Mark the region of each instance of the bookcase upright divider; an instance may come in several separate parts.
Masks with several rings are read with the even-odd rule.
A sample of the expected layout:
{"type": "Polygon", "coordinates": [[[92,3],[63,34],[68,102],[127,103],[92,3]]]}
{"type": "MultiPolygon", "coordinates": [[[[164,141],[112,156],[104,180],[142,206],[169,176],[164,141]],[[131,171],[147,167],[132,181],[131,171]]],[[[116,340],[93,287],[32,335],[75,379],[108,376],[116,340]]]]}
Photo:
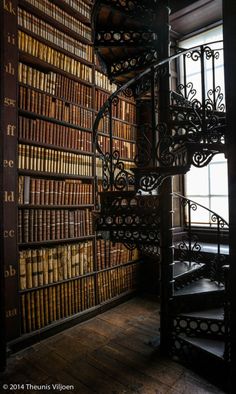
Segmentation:
{"type": "MultiPolygon", "coordinates": [[[[2,169],[0,178],[2,197],[0,212],[1,258],[1,320],[6,322],[5,326],[1,324],[0,351],[4,361],[6,344],[14,351],[94,315],[132,296],[137,290],[137,274],[141,262],[136,251],[129,252],[122,243],[113,245],[95,234],[92,225],[92,213],[97,203],[96,187],[101,188],[101,173],[97,172],[98,159],[91,129],[97,112],[115,87],[100,70],[93,51],[88,11],[92,4],[89,0],[68,1],[64,0],[6,0],[1,3],[1,19],[3,30],[1,37],[1,117],[0,152],[2,169]],[[70,53],[70,33],[72,24],[76,29],[71,35],[72,42],[78,37],[77,53],[70,53]],[[32,21],[40,21],[40,27],[31,31],[32,21]],[[78,54],[80,44],[79,37],[81,37],[81,58],[78,54]],[[68,21],[64,28],[62,20],[68,21]],[[68,41],[62,42],[63,37],[68,41]]],[[[127,166],[131,166],[136,133],[134,100],[120,96],[119,104],[114,115],[114,148],[121,151],[127,166]]],[[[99,136],[106,147],[108,130],[99,136]]]]}

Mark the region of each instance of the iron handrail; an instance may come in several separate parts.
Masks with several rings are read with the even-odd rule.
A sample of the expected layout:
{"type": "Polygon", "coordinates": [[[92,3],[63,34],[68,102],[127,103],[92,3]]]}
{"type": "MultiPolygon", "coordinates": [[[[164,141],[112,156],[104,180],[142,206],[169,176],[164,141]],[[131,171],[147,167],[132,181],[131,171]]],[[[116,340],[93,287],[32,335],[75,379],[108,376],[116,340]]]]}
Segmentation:
{"type": "MultiPolygon", "coordinates": [[[[103,115],[108,109],[111,104],[116,97],[122,92],[129,89],[129,87],[133,85],[147,75],[167,63],[202,47],[207,47],[210,45],[221,43],[224,41],[222,40],[214,41],[202,44],[186,49],[180,48],[178,53],[171,56],[167,58],[162,60],[158,60],[158,61],[154,63],[141,73],[125,83],[121,86],[114,92],[110,95],[98,112],[93,125],[93,141],[96,142],[96,137],[98,130],[99,123],[103,115]]],[[[96,148],[103,156],[104,154],[100,148],[98,142],[96,148]]],[[[224,48],[214,48],[215,51],[221,50],[224,48]]]]}
{"type": "Polygon", "coordinates": [[[214,217],[220,221],[221,227],[229,227],[229,223],[222,217],[212,210],[195,201],[192,200],[178,193],[174,192],[173,191],[172,195],[176,196],[182,199],[182,200],[189,201],[191,203],[204,209],[211,213],[212,217],[214,217]]]}

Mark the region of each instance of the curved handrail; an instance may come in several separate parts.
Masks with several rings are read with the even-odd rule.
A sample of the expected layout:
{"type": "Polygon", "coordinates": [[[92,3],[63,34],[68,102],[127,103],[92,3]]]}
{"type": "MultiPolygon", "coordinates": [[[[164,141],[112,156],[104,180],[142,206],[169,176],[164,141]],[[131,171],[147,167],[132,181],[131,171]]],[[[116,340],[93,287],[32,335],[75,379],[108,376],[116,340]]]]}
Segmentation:
{"type": "Polygon", "coordinates": [[[199,203],[188,198],[178,193],[174,192],[171,194],[174,195],[182,199],[182,200],[189,201],[191,203],[204,209],[211,213],[212,217],[216,217],[218,219],[221,226],[223,228],[224,226],[229,227],[229,223],[223,218],[215,212],[199,203]]]}
{"type": "MultiPolygon", "coordinates": [[[[201,46],[207,47],[210,45],[219,43],[223,43],[223,40],[217,40],[219,41],[214,41],[207,43],[202,44],[186,49],[179,48],[180,52],[169,57],[165,59],[155,62],[145,70],[135,77],[125,83],[121,86],[114,92],[113,92],[105,102],[99,111],[97,115],[93,125],[93,128],[94,142],[100,120],[102,116],[112,102],[118,95],[118,94],[127,89],[138,81],[140,80],[151,72],[154,71],[161,66],[169,62],[197,49],[203,47],[201,46]]],[[[213,50],[221,50],[224,48],[217,48],[213,50]]],[[[104,154],[102,153],[99,148],[100,153],[104,154]]]]}

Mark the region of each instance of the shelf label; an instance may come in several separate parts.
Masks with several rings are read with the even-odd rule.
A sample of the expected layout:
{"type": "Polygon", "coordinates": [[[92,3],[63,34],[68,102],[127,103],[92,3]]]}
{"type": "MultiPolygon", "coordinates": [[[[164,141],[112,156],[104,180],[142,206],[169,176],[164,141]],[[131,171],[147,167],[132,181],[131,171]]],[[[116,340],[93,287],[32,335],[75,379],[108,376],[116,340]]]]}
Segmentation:
{"type": "Polygon", "coordinates": [[[7,128],[6,134],[9,136],[15,136],[16,128],[17,127],[13,124],[9,124],[8,123],[7,128]]]}
{"type": "Polygon", "coordinates": [[[7,33],[7,40],[8,44],[15,45],[16,45],[16,41],[15,34],[11,33],[7,33]]]}
{"type": "Polygon", "coordinates": [[[11,230],[4,230],[4,238],[14,238],[15,236],[15,230],[13,229],[9,229],[11,230]]]}
{"type": "Polygon", "coordinates": [[[4,160],[3,163],[3,167],[8,168],[13,168],[14,166],[14,161],[12,160],[4,160]]]}
{"type": "Polygon", "coordinates": [[[9,63],[5,65],[5,71],[6,73],[11,75],[14,76],[15,74],[15,68],[13,67],[11,62],[9,62],[9,63]]]}
{"type": "Polygon", "coordinates": [[[16,269],[11,265],[9,265],[5,270],[5,278],[11,278],[16,276],[16,269]]]}
{"type": "Polygon", "coordinates": [[[14,191],[4,191],[4,202],[14,202],[15,200],[14,191]]]}
{"type": "Polygon", "coordinates": [[[14,309],[6,310],[6,317],[7,319],[10,318],[17,316],[18,314],[17,308],[12,308],[14,309]]]}
{"type": "Polygon", "coordinates": [[[3,2],[4,10],[9,13],[15,16],[16,16],[16,9],[13,5],[11,0],[3,0],[3,2]]]}
{"type": "Polygon", "coordinates": [[[16,106],[16,100],[12,99],[8,97],[5,97],[4,100],[5,107],[6,106],[10,107],[8,106],[15,108],[16,106]]]}

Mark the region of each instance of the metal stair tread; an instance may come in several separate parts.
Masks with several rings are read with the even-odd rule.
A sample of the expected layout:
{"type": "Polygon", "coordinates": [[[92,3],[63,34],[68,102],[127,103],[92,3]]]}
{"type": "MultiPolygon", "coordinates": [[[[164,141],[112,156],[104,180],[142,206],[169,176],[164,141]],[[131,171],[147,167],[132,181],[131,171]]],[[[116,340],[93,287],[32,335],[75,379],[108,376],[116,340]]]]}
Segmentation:
{"type": "Polygon", "coordinates": [[[189,268],[189,262],[187,261],[178,261],[178,260],[174,262],[173,271],[173,275],[175,279],[182,277],[190,273],[196,272],[197,271],[206,265],[202,263],[199,263],[191,262],[191,266],[189,268]]]}
{"type": "Polygon", "coordinates": [[[194,337],[187,337],[182,335],[178,336],[183,340],[189,343],[194,346],[214,355],[215,356],[219,358],[224,359],[224,355],[225,345],[224,341],[217,340],[213,339],[194,337]]]}
{"type": "MultiPolygon", "coordinates": [[[[198,243],[201,247],[201,252],[210,253],[217,253],[217,251],[218,245],[215,243],[207,243],[199,241],[198,242],[198,243]]],[[[220,253],[225,255],[229,255],[229,245],[225,244],[221,244],[220,247],[220,253]]],[[[176,242],[174,246],[176,250],[178,247],[178,245],[182,242],[176,242]]],[[[192,245],[194,244],[193,242],[192,245]]]]}
{"type": "Polygon", "coordinates": [[[206,319],[219,320],[223,321],[224,319],[224,311],[223,307],[219,307],[221,308],[208,309],[204,310],[200,310],[191,312],[182,313],[178,316],[197,318],[206,319]]]}
{"type": "Polygon", "coordinates": [[[205,278],[203,278],[196,280],[196,281],[189,284],[180,289],[174,291],[174,296],[184,296],[198,294],[206,293],[223,291],[224,290],[224,286],[223,285],[219,286],[214,282],[209,279],[205,278]]]}

